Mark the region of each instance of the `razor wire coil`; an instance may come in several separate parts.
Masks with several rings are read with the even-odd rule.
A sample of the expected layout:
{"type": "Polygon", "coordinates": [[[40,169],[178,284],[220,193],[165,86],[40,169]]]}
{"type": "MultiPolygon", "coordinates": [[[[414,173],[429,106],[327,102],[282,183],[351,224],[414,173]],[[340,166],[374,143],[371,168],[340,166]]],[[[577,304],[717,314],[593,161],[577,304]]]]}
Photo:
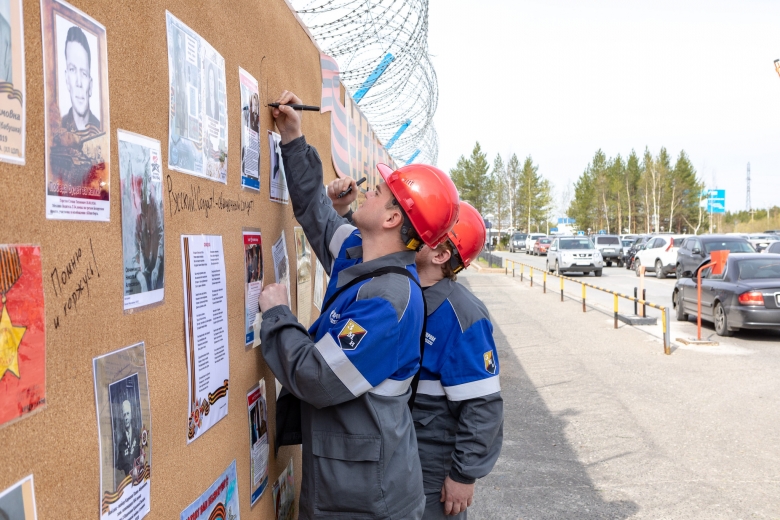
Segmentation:
{"type": "Polygon", "coordinates": [[[428,0],[292,0],[292,5],[324,52],[335,59],[339,65],[341,81],[353,96],[389,53],[394,59],[361,100],[359,105],[380,140],[385,144],[408,119],[412,122],[389,150],[395,161],[402,165],[419,149],[415,162],[436,163],[438,152],[438,140],[433,121],[438,101],[438,83],[428,50],[428,0]]]}

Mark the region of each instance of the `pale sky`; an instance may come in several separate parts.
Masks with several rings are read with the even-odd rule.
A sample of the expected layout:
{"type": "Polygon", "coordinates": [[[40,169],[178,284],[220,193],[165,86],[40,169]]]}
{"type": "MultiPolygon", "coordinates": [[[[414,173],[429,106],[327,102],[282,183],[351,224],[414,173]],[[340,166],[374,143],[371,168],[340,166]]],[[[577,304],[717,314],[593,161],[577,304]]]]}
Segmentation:
{"type": "Polygon", "coordinates": [[[480,0],[430,0],[429,45],[438,77],[439,105],[434,119],[439,137],[439,167],[449,172],[461,154],[468,156],[478,139],[491,164],[496,154],[532,156],[541,173],[552,181],[558,194],[579,177],[599,147],[610,157],[619,153],[625,158],[633,148],[641,155],[647,145],[654,156],[663,145],[674,158],[684,148],[707,186],[726,189],[726,208],[731,211],[746,209],[746,165],[750,161],[752,206],[780,205],[780,82],[772,61],[780,57],[780,0],[675,0],[480,0]]]}

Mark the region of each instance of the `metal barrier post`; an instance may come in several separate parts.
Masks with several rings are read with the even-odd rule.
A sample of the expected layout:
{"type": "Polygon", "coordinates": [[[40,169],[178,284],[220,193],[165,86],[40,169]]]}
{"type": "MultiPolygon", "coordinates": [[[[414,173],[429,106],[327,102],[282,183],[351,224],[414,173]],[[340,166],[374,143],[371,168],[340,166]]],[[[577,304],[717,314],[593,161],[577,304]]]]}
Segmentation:
{"type": "Polygon", "coordinates": [[[671,354],[670,346],[667,341],[667,329],[668,331],[667,322],[667,315],[668,317],[667,309],[664,307],[661,308],[662,316],[662,322],[663,338],[664,352],[667,356],[671,354]]]}
{"type": "Polygon", "coordinates": [[[648,317],[646,315],[646,304],[645,306],[646,300],[646,289],[643,288],[642,291],[642,317],[644,318],[648,317]]]}
{"type": "Polygon", "coordinates": [[[522,283],[524,276],[525,265],[521,263],[521,268],[520,280],[522,283]]]}
{"type": "Polygon", "coordinates": [[[614,328],[617,329],[618,327],[618,295],[615,293],[613,293],[614,297],[614,328]]]}
{"type": "Polygon", "coordinates": [[[586,312],[586,286],[583,282],[582,287],[582,308],[583,312],[586,312]]]}
{"type": "Polygon", "coordinates": [[[565,301],[564,300],[564,280],[563,276],[559,276],[560,284],[560,288],[561,302],[565,301]]]}
{"type": "Polygon", "coordinates": [[[530,276],[530,287],[533,287],[533,273],[534,269],[533,266],[529,266],[530,276]]]}
{"type": "Polygon", "coordinates": [[[547,270],[543,271],[543,293],[546,293],[546,288],[547,270]]]}
{"type": "Polygon", "coordinates": [[[637,316],[638,314],[638,291],[637,287],[634,287],[634,299],[635,297],[634,304],[634,315],[637,316]]]}
{"type": "Polygon", "coordinates": [[[671,355],[671,343],[669,335],[670,333],[669,321],[670,313],[667,308],[663,308],[662,313],[663,324],[664,342],[664,353],[667,355],[671,355]]]}

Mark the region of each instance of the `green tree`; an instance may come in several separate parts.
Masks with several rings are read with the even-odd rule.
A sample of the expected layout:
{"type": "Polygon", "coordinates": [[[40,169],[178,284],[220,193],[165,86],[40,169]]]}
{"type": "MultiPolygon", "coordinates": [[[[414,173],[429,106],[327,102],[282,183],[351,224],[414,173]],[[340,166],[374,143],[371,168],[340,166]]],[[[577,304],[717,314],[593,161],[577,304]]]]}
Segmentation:
{"type": "Polygon", "coordinates": [[[493,167],[489,179],[491,209],[493,213],[499,235],[501,236],[502,224],[509,212],[508,201],[509,197],[508,186],[507,169],[500,155],[498,153],[494,160],[493,167]]]}
{"type": "Polygon", "coordinates": [[[540,224],[544,222],[547,216],[551,202],[551,196],[549,183],[538,174],[538,167],[533,162],[532,157],[529,155],[525,160],[522,168],[520,172],[519,185],[519,205],[522,211],[524,222],[529,233],[535,223],[538,232],[540,224]]]}
{"type": "Polygon", "coordinates": [[[511,226],[516,230],[521,229],[522,214],[520,201],[521,197],[520,186],[520,181],[522,169],[520,162],[516,154],[512,154],[506,166],[508,190],[509,194],[508,201],[509,210],[511,222],[511,226]]]}
{"type": "Polygon", "coordinates": [[[488,176],[489,166],[485,155],[478,141],[469,158],[460,157],[455,167],[450,172],[450,176],[459,192],[461,199],[470,202],[482,215],[489,208],[490,198],[490,189],[488,176]]]}

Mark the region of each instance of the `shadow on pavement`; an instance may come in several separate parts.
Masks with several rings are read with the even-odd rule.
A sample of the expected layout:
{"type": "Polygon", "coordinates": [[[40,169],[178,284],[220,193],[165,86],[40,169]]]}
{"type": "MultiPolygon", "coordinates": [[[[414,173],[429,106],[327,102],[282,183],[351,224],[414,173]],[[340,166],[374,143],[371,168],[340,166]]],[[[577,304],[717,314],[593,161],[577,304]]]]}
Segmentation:
{"type": "MultiPolygon", "coordinates": [[[[501,455],[492,473],[477,483],[474,504],[468,509],[471,520],[490,519],[621,519],[630,517],[638,511],[638,504],[628,501],[606,502],[586,472],[586,468],[578,459],[577,454],[569,444],[564,433],[569,417],[578,413],[569,409],[554,416],[547,407],[512,350],[500,328],[494,323],[494,337],[499,353],[502,392],[505,412],[504,441],[501,455]]],[[[458,280],[468,287],[468,280],[458,280]]]]}

